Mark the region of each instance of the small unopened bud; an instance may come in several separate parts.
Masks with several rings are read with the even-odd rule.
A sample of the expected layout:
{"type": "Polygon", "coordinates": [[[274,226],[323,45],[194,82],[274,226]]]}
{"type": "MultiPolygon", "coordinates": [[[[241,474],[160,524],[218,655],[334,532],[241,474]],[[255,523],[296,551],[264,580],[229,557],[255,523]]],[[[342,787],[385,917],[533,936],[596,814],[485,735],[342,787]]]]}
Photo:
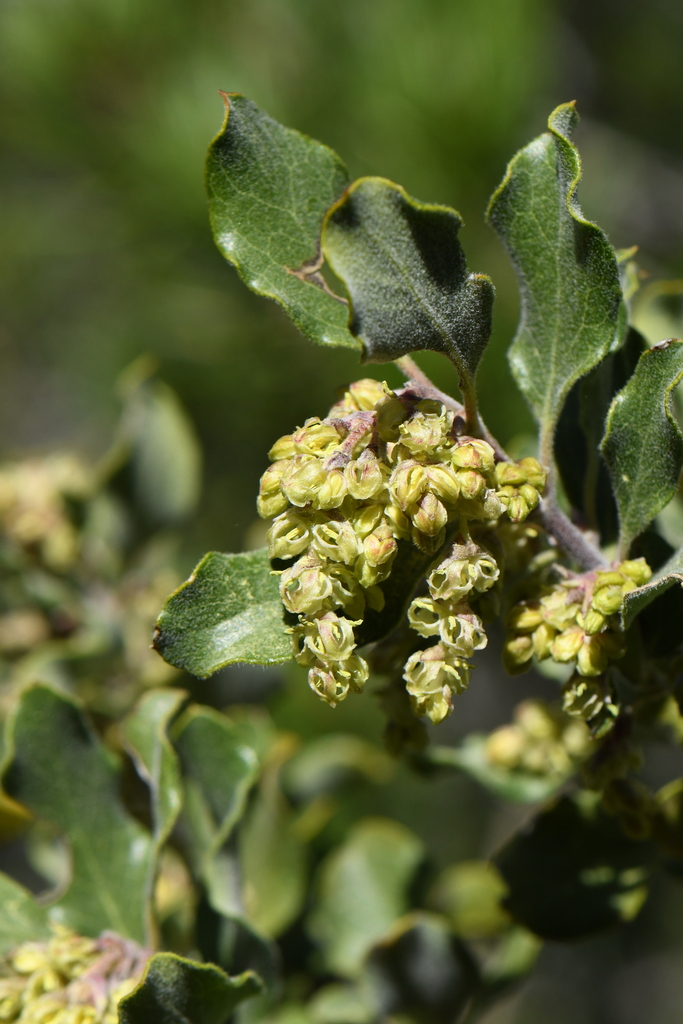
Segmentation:
{"type": "Polygon", "coordinates": [[[395,505],[387,505],[384,510],[384,516],[390,527],[394,536],[399,539],[410,539],[412,532],[412,525],[409,518],[395,505]]]}
{"type": "MultiPolygon", "coordinates": [[[[623,593],[622,589],[623,579],[620,579],[619,584],[602,585],[599,589],[595,589],[593,594],[592,603],[593,608],[605,616],[611,615],[617,612],[623,603],[623,593]]],[[[612,576],[617,574],[604,574],[612,576]]]]}
{"type": "Polygon", "coordinates": [[[486,489],[486,483],[484,478],[481,473],[476,470],[462,469],[457,471],[457,480],[462,498],[469,500],[476,500],[484,496],[486,489]]]}
{"type": "Polygon", "coordinates": [[[533,652],[534,656],[540,661],[550,657],[553,642],[556,636],[556,632],[554,628],[547,623],[543,623],[532,633],[533,652]]]}
{"type": "Polygon", "coordinates": [[[388,524],[384,523],[365,538],[363,542],[363,550],[368,563],[374,567],[393,559],[397,552],[397,543],[388,524]]]}
{"type": "Polygon", "coordinates": [[[280,488],[283,477],[290,468],[290,460],[283,459],[270,466],[261,477],[259,487],[259,496],[257,500],[257,508],[259,515],[263,518],[271,518],[285,511],[289,506],[289,501],[280,488]]]}
{"type": "Polygon", "coordinates": [[[270,519],[280,514],[290,507],[290,503],[286,496],[280,491],[276,493],[268,496],[259,495],[257,499],[257,511],[259,516],[264,519],[270,519]]]}
{"type": "Polygon", "coordinates": [[[509,462],[499,462],[495,468],[496,479],[500,487],[512,486],[516,488],[527,483],[527,472],[517,464],[509,462]]]}
{"type": "Polygon", "coordinates": [[[526,671],[533,656],[533,642],[530,636],[525,635],[523,636],[514,636],[506,641],[503,648],[503,662],[506,669],[509,673],[514,675],[526,671]]]}
{"type": "Polygon", "coordinates": [[[330,520],[324,523],[313,526],[312,531],[314,548],[319,555],[334,562],[342,562],[351,566],[355,561],[359,552],[359,544],[352,525],[347,521],[330,520]]]}
{"type": "Polygon", "coordinates": [[[539,500],[539,493],[536,488],[529,484],[524,484],[519,489],[520,496],[524,498],[529,509],[532,510],[537,507],[539,500]]]}
{"type": "Polygon", "coordinates": [[[355,533],[362,540],[375,530],[383,520],[386,506],[380,502],[375,502],[361,507],[351,514],[351,519],[355,533]]]}
{"type": "Polygon", "coordinates": [[[511,629],[518,633],[529,633],[534,631],[543,621],[539,603],[534,603],[520,604],[513,606],[507,617],[507,626],[511,629]]]}
{"type": "Polygon", "coordinates": [[[538,490],[542,492],[546,484],[546,473],[537,459],[530,457],[526,457],[520,460],[519,466],[525,473],[527,482],[538,490]]]}
{"type": "Polygon", "coordinates": [[[392,498],[395,503],[401,510],[405,511],[419,500],[425,491],[428,484],[427,472],[423,466],[412,460],[405,460],[399,464],[392,474],[389,485],[392,498]]]}
{"type": "Polygon", "coordinates": [[[325,510],[339,507],[343,502],[347,492],[346,480],[343,471],[339,469],[334,469],[327,472],[326,477],[315,494],[313,500],[314,507],[325,510]]]}
{"type": "Polygon", "coordinates": [[[652,570],[643,557],[637,559],[623,561],[619,566],[619,571],[630,579],[638,586],[643,586],[652,578],[652,570]]]}
{"type": "Polygon", "coordinates": [[[292,460],[289,468],[282,481],[282,489],[292,504],[301,507],[313,501],[319,488],[325,483],[326,473],[320,460],[314,457],[305,455],[298,455],[292,460]]]}
{"type": "Polygon", "coordinates": [[[305,556],[281,574],[279,587],[282,600],[287,610],[299,614],[312,614],[321,610],[332,592],[332,583],[319,561],[311,556],[305,556]]]}
{"type": "Polygon", "coordinates": [[[489,763],[508,769],[512,769],[518,766],[525,746],[525,739],[521,730],[514,725],[508,725],[500,728],[491,733],[486,742],[484,749],[485,757],[489,763]]]}
{"type": "Polygon", "coordinates": [[[380,564],[374,565],[370,563],[364,551],[362,552],[357,559],[354,565],[354,572],[359,582],[363,588],[367,588],[372,587],[388,578],[391,572],[391,567],[392,559],[380,564]]]}
{"type": "Polygon", "coordinates": [[[515,719],[524,733],[529,737],[538,740],[551,739],[556,733],[556,724],[545,706],[536,700],[525,700],[517,707],[514,714],[515,719]]]}
{"type": "Polygon", "coordinates": [[[504,506],[496,492],[492,489],[488,489],[486,493],[482,506],[482,518],[489,520],[496,520],[503,514],[504,506]]]}
{"type": "Polygon", "coordinates": [[[456,475],[446,464],[437,464],[426,467],[429,488],[440,500],[453,507],[457,502],[461,492],[460,484],[456,475]]]}
{"type": "Polygon", "coordinates": [[[609,658],[604,646],[600,641],[600,636],[589,636],[578,650],[577,663],[577,671],[584,676],[598,676],[605,672],[609,663],[609,658]]]}
{"type": "Polygon", "coordinates": [[[344,471],[348,491],[355,499],[364,501],[379,497],[386,488],[386,476],[382,466],[376,458],[372,457],[367,459],[363,458],[349,462],[344,471]]]}
{"type": "Polygon", "coordinates": [[[310,523],[306,518],[292,509],[276,517],[267,533],[268,553],[270,558],[289,559],[301,553],[308,547],[311,538],[310,523]]]}
{"type": "Polygon", "coordinates": [[[411,519],[414,527],[420,532],[430,537],[438,536],[445,527],[448,521],[448,513],[442,502],[431,492],[426,492],[417,505],[410,509],[411,519]]]}
{"type": "Polygon", "coordinates": [[[425,638],[438,635],[441,616],[447,612],[447,607],[429,598],[414,598],[408,610],[408,620],[412,629],[425,638]]]}
{"type": "Polygon", "coordinates": [[[322,615],[305,623],[304,628],[304,643],[316,657],[323,661],[340,661],[350,656],[356,646],[354,637],[353,626],[359,624],[357,620],[352,621],[333,612],[327,612],[322,615]]]}
{"type": "Polygon", "coordinates": [[[485,473],[489,473],[494,467],[494,452],[492,447],[485,441],[478,439],[474,439],[455,448],[451,455],[452,465],[457,468],[480,470],[485,473]]]}
{"type": "Polygon", "coordinates": [[[384,400],[386,396],[386,392],[382,383],[370,378],[365,378],[351,384],[348,389],[354,400],[359,410],[366,411],[372,410],[378,402],[384,400]]]}
{"type": "Polygon", "coordinates": [[[575,660],[584,642],[584,635],[582,629],[577,626],[564,630],[554,641],[551,649],[552,657],[557,661],[563,663],[567,663],[575,660]]]}
{"type": "Polygon", "coordinates": [[[292,439],[292,435],[284,435],[274,443],[269,452],[269,459],[273,462],[290,459],[297,454],[296,448],[292,439]]]}
{"type": "Polygon", "coordinates": [[[399,427],[407,418],[409,414],[407,408],[398,398],[386,396],[375,405],[375,428],[381,439],[387,442],[395,442],[399,436],[399,427]]]}
{"type": "Polygon", "coordinates": [[[606,621],[605,615],[591,607],[584,615],[579,615],[577,621],[587,635],[593,635],[599,633],[605,625],[606,621]]]}

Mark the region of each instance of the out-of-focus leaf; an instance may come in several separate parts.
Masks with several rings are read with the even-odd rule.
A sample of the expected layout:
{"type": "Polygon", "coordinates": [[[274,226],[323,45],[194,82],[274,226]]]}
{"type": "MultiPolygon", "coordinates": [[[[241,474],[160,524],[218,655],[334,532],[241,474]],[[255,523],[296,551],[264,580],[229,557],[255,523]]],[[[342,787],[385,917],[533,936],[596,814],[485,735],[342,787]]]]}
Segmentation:
{"type": "Polygon", "coordinates": [[[366,964],[366,972],[375,997],[379,1019],[404,1015],[423,1024],[450,1024],[456,1020],[475,989],[478,979],[475,965],[462,943],[453,935],[445,918],[426,912],[415,912],[396,922],[389,933],[369,954],[366,964]]]}
{"type": "Polygon", "coordinates": [[[362,820],[355,825],[344,844],[329,855],[320,869],[317,904],[309,920],[311,933],[322,943],[327,967],[340,975],[352,977],[357,975],[367,952],[407,910],[407,888],[423,855],[423,848],[419,839],[404,826],[397,822],[378,818],[362,820]]]}
{"type": "Polygon", "coordinates": [[[430,906],[439,911],[447,917],[454,932],[464,939],[478,939],[498,934],[510,927],[510,917],[500,904],[507,892],[507,887],[495,865],[485,861],[464,861],[447,867],[438,877],[431,891],[429,899],[430,906]]]}
{"type": "Polygon", "coordinates": [[[632,591],[625,596],[621,611],[622,627],[627,629],[639,613],[670,588],[676,584],[683,586],[683,547],[672,554],[665,564],[658,569],[647,584],[632,591]]]}
{"type": "Polygon", "coordinates": [[[283,763],[293,754],[293,748],[290,736],[283,736],[273,751],[263,770],[257,793],[240,830],[239,841],[244,904],[247,917],[259,933],[271,938],[277,937],[293,922],[300,913],[306,893],[307,849],[293,827],[294,813],[280,787],[280,778],[283,763]]]}
{"type": "Polygon", "coordinates": [[[354,775],[360,775],[373,782],[380,783],[388,781],[394,771],[395,763],[384,751],[357,736],[348,734],[328,734],[309,743],[287,764],[284,770],[286,788],[296,800],[309,800],[336,789],[354,775]]]}
{"type": "Polygon", "coordinates": [[[184,813],[188,821],[187,839],[193,858],[195,872],[206,886],[211,904],[218,912],[231,915],[235,912],[235,867],[230,856],[222,849],[244,811],[248,793],[257,778],[258,760],[254,751],[243,743],[240,732],[227,717],[209,708],[195,705],[188,709],[172,730],[172,739],[181,761],[185,788],[184,813]]]}
{"type": "Polygon", "coordinates": [[[320,275],[319,238],[324,214],[346,187],[349,175],[339,157],[327,147],[291,129],[283,127],[240,94],[225,96],[226,112],[224,124],[208,150],[206,176],[212,227],[216,244],[225,258],[235,266],[244,282],[256,293],[272,298],[282,306],[302,333],[316,343],[360,349],[360,343],[347,331],[347,307],[327,290],[320,275]]]}
{"type": "Polygon", "coordinates": [[[67,892],[49,909],[50,918],[86,935],[98,935],[106,928],[144,944],[150,931],[147,884],[155,851],[152,837],[126,811],[119,797],[119,764],[96,737],[75,702],[47,686],[36,684],[23,693],[9,724],[8,760],[3,773],[3,785],[10,795],[28,807],[38,818],[44,818],[63,832],[72,850],[72,878],[67,892]]]}
{"type": "Polygon", "coordinates": [[[119,1006],[119,1024],[225,1024],[237,1006],[245,1000],[259,994],[263,990],[258,978],[253,972],[246,972],[235,977],[230,977],[213,964],[201,964],[170,953],[158,953],[150,959],[143,981],[119,1006]]]}
{"type": "Polygon", "coordinates": [[[166,661],[201,678],[206,678],[221,668],[237,662],[256,664],[278,664],[291,659],[291,643],[285,632],[283,609],[276,577],[272,576],[267,549],[239,554],[208,553],[199,563],[188,580],[169,597],[158,619],[154,637],[154,646],[166,661]]]}
{"type": "Polygon", "coordinates": [[[447,207],[420,203],[408,196],[402,188],[380,178],[369,177],[357,180],[327,214],[322,233],[323,251],[333,270],[345,284],[351,302],[350,331],[364,342],[366,358],[371,361],[388,361],[417,350],[426,349],[442,352],[454,361],[459,373],[463,392],[471,394],[476,370],[490,335],[494,288],[488,276],[468,273],[458,233],[462,223],[459,213],[447,207]]]}
{"type": "MultiPolygon", "coordinates": [[[[377,1016],[373,1001],[367,987],[361,984],[344,983],[346,984],[332,983],[318,990],[309,1002],[306,1008],[309,1015],[303,1024],[374,1024],[377,1016]]],[[[278,1018],[277,1024],[281,1024],[278,1018]]]]}
{"type": "Polygon", "coordinates": [[[608,467],[618,507],[620,527],[620,550],[626,557],[632,542],[673,497],[683,464],[683,437],[670,409],[672,391],[683,378],[683,341],[666,341],[643,352],[631,379],[616,396],[609,410],[601,450],[608,467]]]}
{"type": "Polygon", "coordinates": [[[46,908],[37,904],[31,893],[6,875],[0,873],[0,905],[2,910],[0,914],[0,957],[18,944],[27,941],[38,941],[49,937],[50,933],[46,908]]]}
{"type": "Polygon", "coordinates": [[[509,164],[504,180],[492,197],[487,216],[509,253],[519,277],[522,294],[522,318],[509,354],[513,374],[542,427],[541,455],[549,462],[554,431],[563,405],[572,385],[597,365],[619,339],[619,318],[622,296],[616,255],[603,231],[583,217],[575,194],[581,174],[579,155],[570,138],[578,117],[573,103],[560,105],[549,117],[549,130],[520,151],[509,164]]]}
{"type": "Polygon", "coordinates": [[[510,982],[526,974],[533,968],[542,947],[542,942],[536,935],[521,927],[514,927],[501,938],[493,955],[486,963],[483,974],[487,983],[496,986],[510,982]]]}
{"type": "Polygon", "coordinates": [[[615,819],[606,815],[595,803],[585,806],[567,797],[562,797],[554,806],[538,815],[531,826],[513,838],[496,856],[495,861],[509,889],[505,905],[515,919],[541,937],[559,941],[577,938],[635,917],[647,895],[647,884],[654,851],[650,843],[630,839],[623,832],[615,819]]]}
{"type": "Polygon", "coordinates": [[[566,775],[555,774],[543,776],[516,770],[508,770],[490,763],[486,756],[486,735],[470,734],[459,747],[430,746],[422,756],[435,766],[456,768],[468,774],[483,786],[503,799],[524,803],[535,803],[546,799],[558,791],[567,779],[566,775]]]}
{"type": "Polygon", "coordinates": [[[31,814],[23,806],[0,791],[0,843],[8,842],[22,834],[30,825],[33,819],[31,814]]]}

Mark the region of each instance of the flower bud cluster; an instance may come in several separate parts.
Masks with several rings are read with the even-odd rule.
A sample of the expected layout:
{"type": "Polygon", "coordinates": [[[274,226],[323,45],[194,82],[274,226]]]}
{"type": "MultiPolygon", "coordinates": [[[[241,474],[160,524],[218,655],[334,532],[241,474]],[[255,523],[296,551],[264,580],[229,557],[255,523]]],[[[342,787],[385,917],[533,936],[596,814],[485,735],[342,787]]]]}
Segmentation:
{"type": "Polygon", "coordinates": [[[590,753],[591,739],[589,731],[583,722],[568,718],[541,701],[527,700],[515,709],[513,722],[496,730],[489,735],[485,747],[485,756],[491,765],[513,771],[520,771],[541,776],[566,775],[590,753]]]}
{"type": "Polygon", "coordinates": [[[549,658],[560,663],[574,663],[578,674],[585,677],[596,677],[603,674],[611,662],[622,657],[625,651],[623,635],[619,628],[618,614],[626,594],[649,580],[653,573],[643,558],[625,561],[606,571],[594,571],[578,576],[571,575],[546,590],[538,599],[522,601],[512,607],[507,620],[509,632],[504,649],[504,660],[507,670],[514,674],[527,670],[534,656],[539,660],[549,658]]]}
{"type": "Polygon", "coordinates": [[[56,927],[54,936],[48,942],[27,942],[20,945],[5,958],[7,974],[0,979],[0,1020],[25,1024],[115,1024],[118,1020],[118,1004],[138,983],[150,953],[131,941],[105,931],[99,939],[84,938],[66,929],[56,927]]]}
{"type": "Polygon", "coordinates": [[[415,715],[426,716],[436,725],[451,712],[453,695],[463,692],[469,684],[471,667],[466,660],[488,643],[481,619],[473,613],[467,601],[470,594],[481,594],[490,589],[499,577],[499,566],[488,553],[480,549],[473,552],[458,552],[442,562],[428,577],[429,596],[415,598],[408,609],[408,623],[421,637],[438,639],[434,645],[411,655],[406,663],[403,676],[415,715]]]}
{"type": "MultiPolygon", "coordinates": [[[[293,433],[280,438],[269,452],[272,463],[259,482],[258,514],[273,521],[267,536],[270,557],[294,562],[281,572],[280,591],[286,609],[300,618],[292,631],[296,658],[309,668],[309,685],[333,706],[351,689],[360,690],[368,675],[367,663],[354,652],[353,627],[362,621],[366,607],[380,611],[385,600],[380,585],[389,577],[400,541],[410,541],[427,555],[435,555],[445,543],[449,523],[495,523],[504,512],[512,522],[521,522],[536,505],[546,477],[534,458],[496,464],[494,450],[486,441],[458,434],[463,421],[439,401],[424,398],[407,388],[397,393],[369,378],[352,384],[324,419],[312,418],[293,433]],[[329,644],[329,631],[337,631],[344,642],[329,644]]],[[[482,626],[467,608],[458,608],[458,597],[432,593],[432,600],[448,602],[432,612],[443,624],[428,636],[438,634],[444,657],[411,662],[405,668],[412,678],[439,680],[441,692],[467,686],[468,671],[459,662],[481,644],[482,626]]],[[[430,698],[428,714],[444,717],[443,696],[438,714],[430,698]]],[[[491,558],[489,574],[498,572],[491,558]]]]}

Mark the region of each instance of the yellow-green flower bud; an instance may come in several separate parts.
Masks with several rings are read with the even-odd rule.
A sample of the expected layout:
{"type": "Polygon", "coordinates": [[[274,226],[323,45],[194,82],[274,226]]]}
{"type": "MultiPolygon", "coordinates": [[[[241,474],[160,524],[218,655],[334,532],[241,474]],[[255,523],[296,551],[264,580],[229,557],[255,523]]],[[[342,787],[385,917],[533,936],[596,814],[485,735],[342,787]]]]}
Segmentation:
{"type": "Polygon", "coordinates": [[[546,483],[546,473],[537,459],[530,457],[526,457],[520,460],[519,466],[525,473],[527,482],[540,492],[544,490],[546,483]]]}
{"type": "Polygon", "coordinates": [[[355,499],[364,501],[378,498],[386,489],[388,473],[374,456],[369,458],[363,458],[349,462],[344,471],[348,491],[355,499]]]}
{"type": "Polygon", "coordinates": [[[434,464],[426,467],[429,489],[442,501],[448,505],[453,506],[457,503],[461,488],[456,474],[445,464],[434,464]]]}
{"type": "Polygon", "coordinates": [[[289,459],[283,459],[270,466],[261,477],[259,487],[259,496],[257,500],[257,508],[259,515],[263,518],[271,518],[286,510],[289,506],[289,501],[282,491],[281,486],[282,479],[289,469],[291,464],[289,459]]]}
{"type": "Polygon", "coordinates": [[[370,378],[365,378],[351,384],[348,389],[358,409],[362,411],[368,411],[373,409],[377,403],[382,401],[387,397],[385,387],[382,383],[370,378]]]}
{"type": "Polygon", "coordinates": [[[302,507],[314,501],[318,490],[325,482],[327,475],[320,460],[314,457],[306,455],[298,455],[292,460],[289,468],[282,481],[282,490],[293,505],[302,507]]]}
{"type": "Polygon", "coordinates": [[[408,610],[408,620],[411,627],[421,636],[426,638],[438,635],[441,617],[447,612],[447,607],[429,598],[421,597],[413,600],[408,610]]]}
{"type": "Polygon", "coordinates": [[[517,636],[516,635],[507,639],[503,648],[503,662],[506,669],[509,673],[514,675],[526,671],[533,656],[533,642],[531,637],[527,635],[517,636]]]}
{"type": "Polygon", "coordinates": [[[391,565],[393,557],[387,561],[377,565],[373,565],[368,559],[364,552],[359,556],[354,565],[354,573],[360,584],[364,588],[370,588],[387,579],[391,572],[391,565]]]}
{"type": "Polygon", "coordinates": [[[410,539],[412,532],[412,525],[409,518],[395,505],[389,505],[384,508],[384,516],[390,527],[394,536],[398,539],[410,539]]]}
{"type": "Polygon", "coordinates": [[[375,405],[375,429],[382,440],[386,442],[394,442],[398,439],[400,425],[407,419],[409,412],[405,404],[396,397],[386,396],[375,405]]]}
{"type": "Polygon", "coordinates": [[[393,472],[389,484],[390,493],[394,503],[404,512],[421,499],[427,487],[428,479],[425,467],[412,460],[405,460],[399,464],[393,472]]]}
{"type": "Polygon", "coordinates": [[[599,633],[605,625],[606,621],[605,615],[591,607],[584,615],[579,614],[577,618],[578,623],[587,635],[593,635],[599,633]]]}
{"type": "Polygon", "coordinates": [[[492,447],[485,441],[478,439],[473,439],[465,443],[461,443],[451,454],[451,461],[454,468],[458,468],[479,470],[486,474],[491,472],[494,467],[494,452],[492,447]]]}
{"type": "MultiPolygon", "coordinates": [[[[592,607],[604,616],[608,616],[617,612],[621,606],[623,601],[622,578],[618,584],[603,585],[598,589],[594,590],[592,601],[592,607]]],[[[609,573],[604,575],[618,575],[609,573]]]]}
{"type": "Polygon", "coordinates": [[[543,618],[557,630],[561,631],[575,624],[577,615],[581,606],[575,601],[571,600],[569,591],[563,587],[557,587],[548,595],[542,598],[541,602],[543,618]]]}
{"type": "Polygon", "coordinates": [[[484,478],[481,473],[476,470],[466,469],[459,469],[456,474],[461,497],[466,500],[476,500],[482,498],[486,491],[486,483],[484,478]]]}
{"type": "Polygon", "coordinates": [[[637,559],[623,561],[619,566],[619,571],[631,580],[638,586],[643,586],[652,578],[652,570],[643,557],[637,559]]]}
{"type": "Polygon", "coordinates": [[[507,617],[507,627],[518,633],[532,633],[543,621],[539,602],[516,604],[510,611],[507,617]]]}
{"type": "Polygon", "coordinates": [[[334,562],[341,562],[348,565],[353,565],[359,553],[359,544],[351,522],[330,520],[328,522],[317,524],[312,527],[313,546],[317,554],[334,562]]]}
{"type": "Polygon", "coordinates": [[[393,559],[397,552],[397,544],[390,527],[387,523],[383,523],[363,540],[363,549],[367,562],[372,566],[377,566],[393,559]]]}
{"type": "Polygon", "coordinates": [[[281,574],[279,586],[281,598],[287,610],[297,614],[313,614],[323,609],[326,601],[332,594],[332,581],[325,571],[323,565],[315,556],[308,555],[301,558],[281,574]]]}
{"type": "Polygon", "coordinates": [[[481,650],[487,646],[488,639],[480,618],[464,606],[461,610],[457,608],[442,614],[439,623],[439,632],[442,642],[463,657],[471,657],[476,650],[481,650]]]}
{"type": "Polygon", "coordinates": [[[583,631],[580,627],[576,626],[564,630],[554,641],[551,648],[552,657],[557,661],[563,663],[567,663],[576,659],[584,642],[584,635],[583,631]]]}
{"type": "Polygon", "coordinates": [[[369,673],[367,662],[357,655],[352,655],[342,661],[326,667],[322,664],[315,666],[309,670],[308,679],[310,687],[324,700],[333,707],[345,698],[350,688],[357,692],[361,692],[367,680],[369,673]]]}
{"type": "Polygon", "coordinates": [[[334,469],[327,472],[326,477],[313,497],[312,502],[314,507],[325,510],[340,507],[346,497],[347,491],[346,479],[343,470],[339,469],[334,469]]]}
{"type": "Polygon", "coordinates": [[[349,657],[352,653],[356,646],[354,637],[353,626],[359,624],[358,620],[351,621],[330,611],[304,623],[304,645],[320,660],[324,662],[332,661],[337,662],[349,657]]]}
{"type": "Polygon", "coordinates": [[[308,548],[311,538],[310,521],[291,508],[274,520],[266,535],[269,558],[288,559],[300,554],[308,548]]]}
{"type": "Polygon", "coordinates": [[[525,745],[525,739],[521,730],[516,725],[509,725],[497,729],[489,735],[485,744],[484,751],[486,760],[491,764],[508,769],[513,769],[519,766],[525,745]]]}
{"type": "Polygon", "coordinates": [[[539,661],[547,658],[551,656],[552,644],[556,636],[556,632],[554,628],[547,623],[543,623],[532,633],[533,654],[539,661]]]}
{"type": "Polygon", "coordinates": [[[539,493],[536,488],[529,484],[524,484],[519,489],[519,495],[524,498],[529,509],[532,510],[537,507],[539,500],[539,493]]]}
{"type": "Polygon", "coordinates": [[[445,527],[448,521],[448,513],[442,502],[432,493],[428,491],[422,497],[418,503],[409,510],[413,526],[420,532],[430,537],[438,536],[445,527]]]}
{"type": "Polygon", "coordinates": [[[497,519],[503,514],[504,506],[498,495],[492,488],[486,491],[482,507],[482,518],[489,520],[493,520],[497,519]]]}
{"type": "Polygon", "coordinates": [[[500,488],[507,487],[512,487],[517,488],[527,483],[527,473],[521,466],[515,463],[507,462],[498,462],[495,467],[495,473],[497,482],[500,488]]]}
{"type": "MultiPolygon", "coordinates": [[[[356,535],[362,540],[375,530],[382,521],[385,513],[386,506],[380,502],[372,502],[374,503],[362,506],[352,513],[351,519],[356,535]]],[[[411,525],[407,522],[408,531],[411,525]]]]}
{"type": "Polygon", "coordinates": [[[291,435],[284,435],[276,441],[269,451],[269,459],[273,462],[288,460],[297,454],[296,448],[291,435]]]}
{"type": "Polygon", "coordinates": [[[599,635],[587,637],[578,651],[577,662],[577,671],[584,676],[598,676],[605,672],[609,663],[609,658],[599,635]]]}
{"type": "Polygon", "coordinates": [[[556,724],[545,706],[535,700],[526,700],[516,707],[514,716],[516,721],[522,730],[528,737],[538,740],[544,740],[553,738],[557,731],[556,724]]]}
{"type": "Polygon", "coordinates": [[[449,558],[444,561],[429,575],[428,582],[430,592],[433,598],[441,600],[451,599],[457,601],[465,597],[473,587],[473,581],[470,572],[470,564],[467,559],[449,558]]]}
{"type": "Polygon", "coordinates": [[[340,444],[341,438],[335,427],[331,424],[322,422],[319,418],[309,418],[301,429],[300,427],[290,436],[297,453],[322,457],[340,444]]]}
{"type": "Polygon", "coordinates": [[[259,516],[264,519],[270,519],[280,514],[290,507],[290,502],[280,490],[274,494],[266,496],[259,495],[257,499],[257,511],[259,516]]]}
{"type": "Polygon", "coordinates": [[[511,497],[507,506],[507,514],[511,521],[515,523],[524,521],[527,517],[530,511],[529,505],[524,497],[518,492],[511,497]]]}
{"type": "Polygon", "coordinates": [[[452,692],[461,693],[469,686],[470,668],[464,660],[448,654],[442,645],[438,644],[423,651],[419,651],[410,656],[405,666],[403,677],[416,714],[425,715],[435,724],[443,720],[452,710],[452,692]]]}

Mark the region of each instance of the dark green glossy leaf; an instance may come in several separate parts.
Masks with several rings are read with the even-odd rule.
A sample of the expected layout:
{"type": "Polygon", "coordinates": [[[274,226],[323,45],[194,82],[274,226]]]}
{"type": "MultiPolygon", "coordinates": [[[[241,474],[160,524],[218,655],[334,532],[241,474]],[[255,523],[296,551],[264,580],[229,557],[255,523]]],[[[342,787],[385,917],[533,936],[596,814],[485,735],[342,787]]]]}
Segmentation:
{"type": "MultiPolygon", "coordinates": [[[[683,587],[683,547],[673,554],[663,566],[655,572],[648,584],[633,591],[626,595],[622,606],[621,615],[623,628],[627,629],[631,624],[636,616],[655,600],[676,584],[683,587]]],[[[677,627],[680,633],[680,622],[677,627]]]]}
{"type": "Polygon", "coordinates": [[[0,916],[0,957],[17,945],[27,941],[39,941],[50,937],[47,912],[46,908],[37,904],[31,893],[6,875],[0,873],[0,905],[2,909],[0,916]]]}
{"type": "Polygon", "coordinates": [[[242,95],[225,96],[226,116],[221,130],[210,146],[207,158],[206,178],[212,226],[216,244],[251,289],[278,302],[306,337],[322,344],[360,349],[360,343],[347,331],[347,306],[327,290],[320,275],[319,238],[324,214],[348,184],[348,172],[337,155],[327,147],[291,129],[283,127],[242,95]]]}
{"type": "Polygon", "coordinates": [[[400,187],[380,178],[359,178],[326,216],[322,237],[323,252],[331,267],[345,284],[351,301],[350,330],[365,344],[366,360],[382,362],[422,349],[444,352],[457,366],[464,391],[470,392],[477,367],[490,335],[493,295],[493,287],[488,277],[468,273],[458,233],[462,223],[460,216],[450,208],[416,202],[400,187]]]}
{"type": "Polygon", "coordinates": [[[86,935],[97,935],[106,928],[142,943],[148,940],[149,910],[146,894],[155,851],[152,837],[126,812],[119,795],[119,764],[97,739],[75,702],[48,686],[37,685],[25,690],[9,724],[8,759],[2,782],[8,793],[29,808],[37,817],[47,820],[63,832],[71,848],[72,878],[67,891],[50,909],[50,918],[86,935]]]}
{"type": "Polygon", "coordinates": [[[142,983],[119,1004],[119,1024],[225,1024],[237,1006],[245,1000],[259,994],[263,990],[258,977],[250,971],[231,978],[213,964],[201,964],[170,953],[157,953],[150,961],[142,983]]]}
{"type": "Polygon", "coordinates": [[[573,103],[559,106],[549,117],[549,133],[543,134],[518,153],[509,164],[505,178],[490,202],[488,217],[510,255],[519,276],[522,295],[522,318],[509,354],[513,373],[542,428],[541,454],[546,462],[552,454],[552,439],[561,409],[572,385],[594,367],[620,339],[620,309],[622,298],[616,255],[603,231],[583,217],[575,194],[581,174],[579,155],[569,138],[578,118],[573,103]]]}
{"type": "Polygon", "coordinates": [[[522,803],[534,803],[547,799],[559,790],[569,777],[565,775],[542,776],[515,770],[508,770],[490,763],[486,757],[485,752],[487,736],[471,733],[459,747],[430,746],[422,756],[435,766],[456,768],[469,775],[491,792],[504,799],[522,803]]]}
{"type": "Polygon", "coordinates": [[[291,659],[291,643],[285,631],[283,606],[279,594],[277,577],[273,576],[266,549],[240,554],[209,553],[200,562],[187,582],[169,597],[158,619],[153,644],[166,661],[203,679],[227,665],[238,662],[257,664],[278,664],[291,659]]]}
{"type": "Polygon", "coordinates": [[[558,941],[574,939],[633,918],[639,910],[647,894],[647,882],[654,851],[650,844],[629,839],[621,830],[615,818],[607,816],[592,800],[589,806],[581,806],[573,799],[562,797],[554,806],[540,814],[529,827],[512,839],[494,859],[510,891],[503,903],[517,921],[541,937],[558,941]]]}
{"type": "Polygon", "coordinates": [[[367,959],[366,974],[375,998],[379,1019],[398,1017],[418,1021],[422,1024],[453,1024],[478,985],[477,970],[465,947],[451,932],[447,921],[441,916],[424,912],[415,912],[398,921],[384,940],[374,947],[367,959]]]}
{"type": "Polygon", "coordinates": [[[172,738],[182,764],[185,793],[183,816],[188,822],[187,839],[195,873],[205,884],[211,905],[219,912],[230,915],[236,911],[235,890],[235,866],[232,856],[223,848],[244,811],[248,793],[258,774],[258,760],[255,751],[243,743],[241,733],[226,716],[209,708],[194,705],[176,723],[172,738]]]}
{"type": "Polygon", "coordinates": [[[358,974],[368,951],[407,910],[407,888],[423,856],[422,842],[399,822],[378,818],[362,820],[355,825],[345,843],[328,856],[320,870],[317,903],[309,921],[312,934],[323,946],[326,965],[335,973],[352,977],[358,974]]]}
{"type": "Polygon", "coordinates": [[[601,450],[608,467],[618,507],[620,527],[620,549],[623,556],[627,556],[632,542],[673,497],[683,464],[683,436],[671,412],[672,390],[683,377],[683,341],[666,341],[643,352],[631,379],[615,398],[609,410],[601,450]]]}

